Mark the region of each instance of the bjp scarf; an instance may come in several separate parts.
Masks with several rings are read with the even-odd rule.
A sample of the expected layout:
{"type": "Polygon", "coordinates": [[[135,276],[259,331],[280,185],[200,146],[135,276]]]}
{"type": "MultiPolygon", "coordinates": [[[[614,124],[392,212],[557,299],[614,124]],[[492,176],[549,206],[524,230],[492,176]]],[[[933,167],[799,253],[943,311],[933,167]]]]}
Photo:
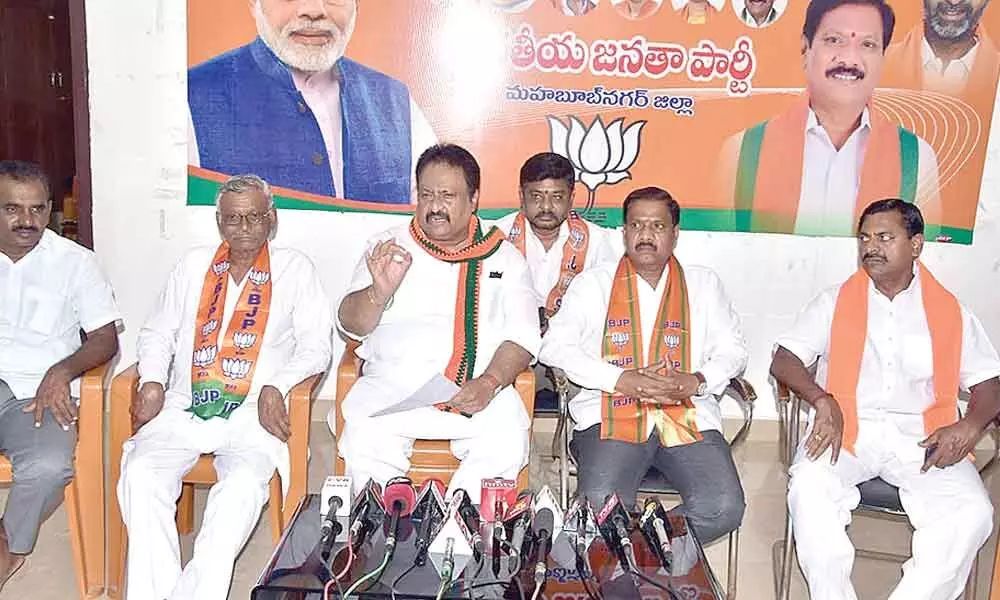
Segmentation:
{"type": "Polygon", "coordinates": [[[272,292],[268,244],[262,247],[246,276],[246,283],[241,293],[221,344],[219,338],[229,280],[230,263],[229,259],[230,247],[225,241],[218,248],[204,279],[195,326],[195,340],[191,374],[192,388],[192,405],[188,410],[204,420],[216,417],[228,418],[244,401],[250,389],[268,318],[272,292]]]}
{"type": "MultiPolygon", "coordinates": [[[[569,231],[569,236],[562,248],[562,259],[558,280],[548,295],[545,306],[546,316],[550,318],[558,311],[565,293],[572,280],[584,267],[589,243],[589,229],[585,220],[574,211],[570,211],[566,221],[569,231]]],[[[508,240],[521,252],[522,256],[526,256],[526,219],[523,212],[519,212],[507,236],[508,240]]]]}
{"type": "MultiPolygon", "coordinates": [[[[691,366],[688,292],[682,267],[673,255],[669,260],[666,290],[661,298],[647,359],[642,363],[643,344],[637,284],[638,275],[630,259],[626,256],[620,260],[613,282],[605,327],[602,355],[606,361],[625,369],[634,369],[653,364],[664,359],[676,370],[687,372],[691,366]]],[[[688,444],[702,439],[696,423],[696,410],[690,398],[686,399],[679,405],[663,406],[643,402],[640,398],[604,392],[602,396],[601,438],[634,443],[644,443],[648,421],[654,423],[662,445],[666,447],[688,444]]]]}

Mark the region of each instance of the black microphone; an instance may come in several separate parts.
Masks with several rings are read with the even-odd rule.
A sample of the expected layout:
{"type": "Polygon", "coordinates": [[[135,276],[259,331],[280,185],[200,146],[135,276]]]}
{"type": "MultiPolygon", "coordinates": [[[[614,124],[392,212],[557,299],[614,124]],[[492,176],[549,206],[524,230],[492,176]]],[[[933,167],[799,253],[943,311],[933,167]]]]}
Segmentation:
{"type": "Polygon", "coordinates": [[[321,508],[326,507],[321,526],[321,534],[320,553],[324,561],[328,559],[335,543],[343,528],[337,516],[346,516],[350,514],[350,498],[351,481],[350,477],[334,476],[329,476],[324,483],[321,493],[321,508]]]}
{"type": "Polygon", "coordinates": [[[519,495],[516,501],[507,512],[504,521],[505,525],[511,529],[510,544],[512,552],[508,559],[508,569],[512,571],[517,566],[516,562],[523,553],[524,540],[531,521],[531,505],[534,494],[529,490],[524,490],[519,495]]]}
{"type": "Polygon", "coordinates": [[[395,547],[398,533],[399,519],[408,516],[415,502],[415,493],[410,479],[405,477],[397,477],[389,481],[386,486],[383,498],[383,504],[389,512],[390,520],[388,535],[385,542],[387,554],[391,554],[395,547]]]}
{"type": "Polygon", "coordinates": [[[644,504],[644,510],[639,522],[640,529],[647,543],[658,557],[663,567],[670,573],[673,558],[670,540],[671,528],[665,511],[657,498],[649,498],[644,504]]]}
{"type": "Polygon", "coordinates": [[[349,538],[354,552],[358,552],[365,539],[381,525],[384,519],[385,513],[382,501],[382,491],[380,485],[370,479],[361,492],[357,495],[351,515],[351,523],[349,531],[349,538]]]}
{"type": "Polygon", "coordinates": [[[535,584],[540,587],[544,582],[546,574],[546,561],[551,550],[552,546],[552,535],[554,523],[554,516],[551,510],[547,508],[542,508],[535,513],[532,525],[532,530],[537,541],[537,550],[534,577],[535,584]]]}
{"type": "Polygon", "coordinates": [[[598,527],[608,546],[616,552],[625,570],[630,571],[635,571],[635,562],[634,551],[628,530],[629,517],[617,494],[612,492],[608,497],[597,518],[598,527]]]}
{"type": "Polygon", "coordinates": [[[425,481],[412,514],[412,518],[419,521],[415,542],[416,553],[414,559],[414,564],[419,567],[426,564],[428,547],[432,538],[444,520],[446,508],[443,501],[444,485],[440,480],[431,478],[425,481]]]}
{"type": "Polygon", "coordinates": [[[479,513],[467,492],[461,489],[456,489],[453,494],[453,501],[456,496],[460,498],[458,502],[458,513],[468,529],[472,534],[471,544],[473,549],[474,560],[477,562],[481,559],[484,552],[484,542],[480,533],[481,525],[479,513]]]}

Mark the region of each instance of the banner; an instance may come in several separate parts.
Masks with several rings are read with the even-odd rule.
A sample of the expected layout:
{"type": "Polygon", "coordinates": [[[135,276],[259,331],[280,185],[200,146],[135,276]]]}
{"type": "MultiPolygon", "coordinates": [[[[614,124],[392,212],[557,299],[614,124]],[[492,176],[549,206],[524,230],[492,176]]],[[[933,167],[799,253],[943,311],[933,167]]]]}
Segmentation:
{"type": "Polygon", "coordinates": [[[415,196],[414,166],[421,152],[435,142],[453,142],[468,148],[483,167],[479,214],[492,219],[517,208],[519,167],[533,153],[552,150],[569,158],[577,172],[575,203],[588,219],[613,227],[621,224],[621,201],[635,187],[654,185],[668,189],[681,204],[684,229],[851,236],[861,209],[876,198],[901,197],[922,207],[930,239],[971,244],[1000,65],[990,33],[1000,30],[1000,13],[985,0],[891,0],[896,26],[886,50],[883,15],[873,5],[844,5],[806,24],[806,0],[268,0],[188,0],[190,141],[188,205],[212,204],[219,181],[231,174],[254,172],[276,186],[278,207],[321,210],[407,213],[415,196]]]}

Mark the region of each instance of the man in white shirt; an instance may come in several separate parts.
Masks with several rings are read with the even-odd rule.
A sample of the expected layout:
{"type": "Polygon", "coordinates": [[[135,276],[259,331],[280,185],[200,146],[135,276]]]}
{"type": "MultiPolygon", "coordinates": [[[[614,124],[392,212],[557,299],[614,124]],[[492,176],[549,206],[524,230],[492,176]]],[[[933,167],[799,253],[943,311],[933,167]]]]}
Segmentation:
{"type": "Polygon", "coordinates": [[[223,244],[190,250],[176,265],[138,338],[139,397],[131,409],[137,433],[125,443],[118,498],[130,539],[127,562],[127,596],[132,600],[226,598],[235,559],[251,533],[267,497],[269,482],[276,468],[287,488],[289,422],[285,399],[292,386],[328,367],[331,351],[332,318],[329,303],[312,263],[301,252],[268,244],[278,222],[269,185],[257,176],[247,175],[229,178],[217,193],[217,221],[223,244]],[[202,454],[213,453],[218,482],[212,487],[191,561],[181,570],[179,543],[174,520],[182,479],[202,454]]]}
{"type": "Polygon", "coordinates": [[[404,83],[343,56],[354,30],[359,8],[357,0],[326,2],[311,0],[250,0],[258,35],[255,41],[196,66],[189,70],[188,90],[191,125],[189,129],[189,164],[228,174],[253,172],[275,185],[311,193],[365,201],[406,204],[411,202],[411,175],[416,157],[436,141],[435,134],[404,83]]]}
{"type": "Polygon", "coordinates": [[[356,353],[364,362],[363,373],[342,403],[345,427],[338,440],[338,450],[356,487],[371,479],[381,483],[407,472],[414,439],[451,439],[451,451],[461,462],[448,489],[478,490],[483,478],[501,477],[513,479],[527,462],[530,420],[512,383],[537,354],[540,343],[538,316],[526,261],[495,227],[484,233],[475,214],[479,198],[480,170],[475,158],[462,147],[446,144],[432,147],[420,157],[417,167],[418,202],[413,220],[374,237],[360,261],[338,312],[338,329],[361,343],[356,353]],[[437,399],[438,405],[378,416],[372,414],[401,402],[433,379],[450,381],[459,391],[437,399]]]}
{"type": "Polygon", "coordinates": [[[617,261],[621,253],[615,249],[611,231],[587,221],[573,210],[575,175],[572,162],[557,153],[545,152],[534,155],[525,162],[520,170],[519,195],[521,210],[503,217],[495,223],[526,259],[540,311],[544,310],[543,322],[557,312],[567,288],[577,273],[603,262],[617,261]]]}
{"type": "Polygon", "coordinates": [[[774,0],[746,0],[744,7],[740,14],[741,20],[748,26],[752,28],[764,28],[774,23],[777,19],[779,15],[774,5],[774,0]]]}
{"type": "Polygon", "coordinates": [[[46,229],[52,206],[48,178],[38,164],[12,160],[0,162],[0,450],[12,464],[13,479],[0,527],[0,589],[21,565],[34,546],[40,525],[61,502],[64,488],[72,477],[76,441],[77,403],[80,395],[78,376],[110,360],[119,350],[116,325],[119,315],[110,284],[101,271],[92,252],[46,229]]]}
{"type": "Polygon", "coordinates": [[[843,284],[824,291],[801,311],[792,330],[779,339],[770,372],[813,408],[808,433],[791,467],[788,500],[799,560],[814,600],[853,600],[857,597],[850,580],[854,550],[845,530],[860,499],[857,485],[878,476],[899,489],[900,500],[913,526],[912,557],[903,567],[904,575],[889,600],[954,599],[960,595],[975,557],[992,530],[992,504],[975,466],[968,457],[990,421],[1000,412],[1000,360],[978,319],[964,307],[917,260],[923,248],[923,219],[917,207],[897,199],[877,201],[864,210],[858,225],[858,251],[862,267],[843,284]],[[956,404],[960,387],[972,392],[968,410],[962,417],[956,404]],[[815,380],[805,367],[818,362],[815,380]]]}
{"type": "Polygon", "coordinates": [[[586,14],[598,6],[598,0],[551,0],[554,7],[561,11],[564,15],[571,16],[581,16],[586,14]]]}
{"type": "Polygon", "coordinates": [[[885,50],[892,38],[896,15],[885,0],[811,0],[806,12],[802,40],[806,91],[787,111],[732,136],[725,142],[719,164],[720,201],[735,208],[735,231],[851,236],[856,218],[867,204],[882,197],[898,197],[922,205],[935,204],[940,194],[936,153],[923,139],[893,123],[871,108],[872,96],[880,78],[885,50]]]}
{"type": "Polygon", "coordinates": [[[747,355],[738,318],[717,276],[711,270],[693,266],[682,267],[673,254],[679,232],[680,207],[668,192],[650,186],[630,192],[623,204],[625,255],[618,264],[603,264],[576,276],[543,341],[540,361],[564,370],[569,378],[584,389],[569,403],[576,430],[570,446],[578,467],[578,492],[599,505],[614,491],[628,507],[634,505],[638,486],[650,467],[655,467],[677,488],[683,499],[682,508],[699,539],[705,544],[739,527],[745,507],[744,496],[728,445],[723,437],[718,397],[746,365],[747,355]]]}

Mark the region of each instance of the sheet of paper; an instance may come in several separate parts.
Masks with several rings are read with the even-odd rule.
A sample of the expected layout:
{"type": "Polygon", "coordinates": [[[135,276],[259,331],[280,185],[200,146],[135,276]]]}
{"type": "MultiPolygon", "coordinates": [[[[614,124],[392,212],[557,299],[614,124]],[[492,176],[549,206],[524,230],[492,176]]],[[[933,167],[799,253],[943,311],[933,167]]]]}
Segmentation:
{"type": "Polygon", "coordinates": [[[440,374],[436,374],[410,396],[396,404],[375,412],[371,416],[382,416],[430,406],[450,400],[461,389],[454,382],[440,374]]]}

